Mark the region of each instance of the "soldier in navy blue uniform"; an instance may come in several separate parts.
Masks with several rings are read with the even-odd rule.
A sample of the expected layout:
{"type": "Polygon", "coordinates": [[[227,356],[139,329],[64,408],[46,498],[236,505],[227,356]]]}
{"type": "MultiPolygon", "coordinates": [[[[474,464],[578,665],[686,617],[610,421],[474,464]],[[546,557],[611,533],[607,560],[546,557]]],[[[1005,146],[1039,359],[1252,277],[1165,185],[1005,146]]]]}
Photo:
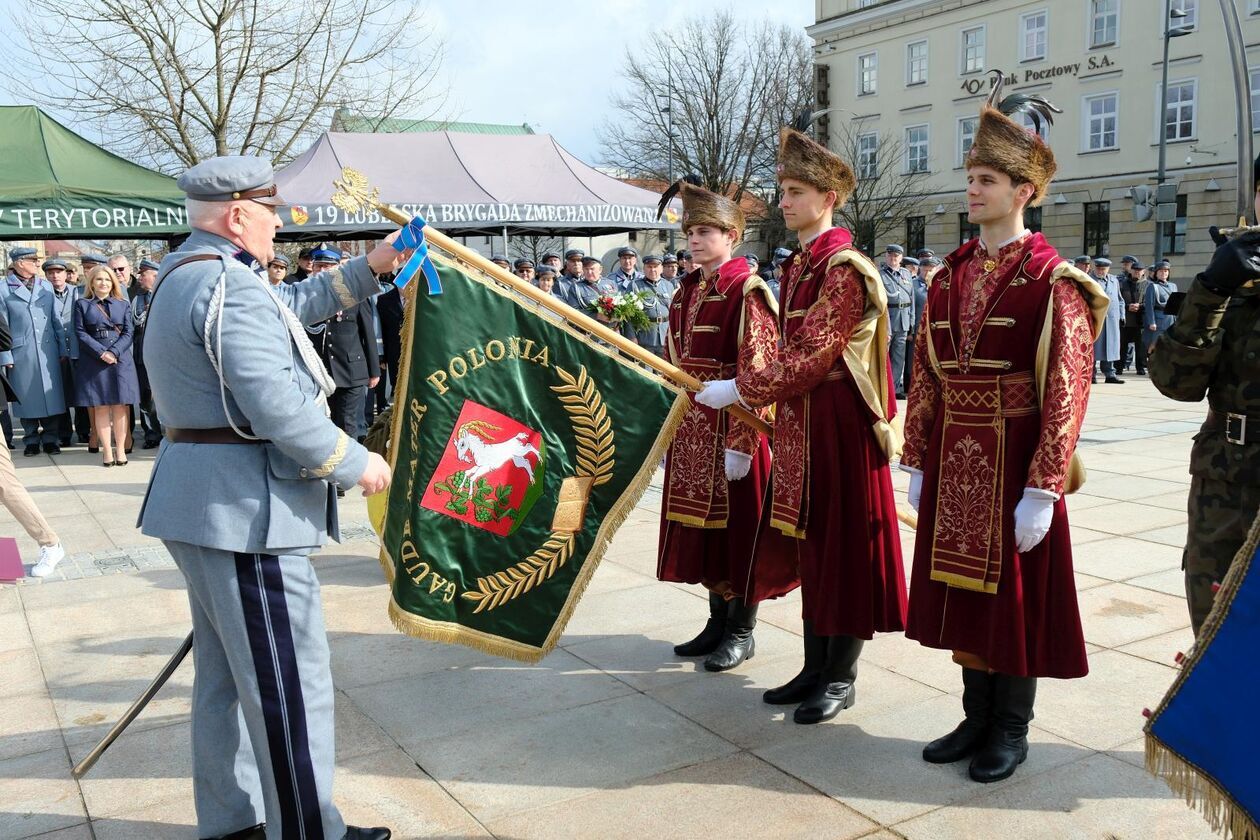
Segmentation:
{"type": "Polygon", "coordinates": [[[134,326],[133,352],[140,393],[139,417],[144,438],[143,449],[156,449],[161,440],[162,432],[153,401],[152,391],[144,357],[144,338],[149,305],[160,264],[143,258],[138,264],[137,290],[131,301],[134,326]]]}
{"type": "Polygon", "coordinates": [[[652,325],[647,331],[636,331],[628,325],[623,326],[623,333],[641,346],[664,358],[668,334],[669,305],[678,288],[678,281],[664,279],[662,275],[663,263],[661,258],[654,255],[644,256],[644,277],[632,281],[626,292],[647,294],[644,311],[652,325]]]}
{"type": "Polygon", "coordinates": [[[274,207],[281,205],[269,163],[254,157],[221,157],[204,161],[180,176],[193,234],[163,262],[146,325],[146,351],[163,362],[149,371],[165,433],[139,517],[144,534],[162,539],[186,579],[193,623],[196,672],[192,701],[192,777],[199,837],[241,840],[389,840],[389,829],[347,827],[333,801],[334,694],[318,584],[308,556],[330,536],[340,538],[331,482],[377,494],[389,486],[390,467],[327,419],[324,404],[334,387],[300,324],[324,321],[381,291],[376,275],[395,270],[409,254],[394,251],[391,236],[368,254],[297,283],[272,286],[263,275],[280,222],[274,207]]]}
{"type": "Polygon", "coordinates": [[[880,276],[887,298],[887,315],[889,323],[889,353],[897,399],[905,399],[904,376],[906,356],[906,341],[912,327],[913,315],[913,282],[910,272],[901,266],[905,248],[898,244],[891,244],[886,247],[885,261],[880,264],[880,276]]]}

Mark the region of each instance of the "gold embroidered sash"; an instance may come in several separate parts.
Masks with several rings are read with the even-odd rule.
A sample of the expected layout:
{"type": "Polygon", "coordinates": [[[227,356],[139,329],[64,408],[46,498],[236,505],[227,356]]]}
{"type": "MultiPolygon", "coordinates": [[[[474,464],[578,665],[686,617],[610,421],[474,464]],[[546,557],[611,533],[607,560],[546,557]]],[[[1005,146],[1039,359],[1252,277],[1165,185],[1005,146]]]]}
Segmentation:
{"type": "MultiPolygon", "coordinates": [[[[727,424],[726,413],[700,405],[692,399],[692,403],[681,423],[668,451],[669,477],[665,490],[663,506],[666,520],[701,528],[723,528],[727,526],[729,510],[728,485],[725,479],[724,455],[727,424]]],[[[703,381],[734,377],[734,365],[725,366],[713,360],[683,358],[679,367],[703,381]]]]}

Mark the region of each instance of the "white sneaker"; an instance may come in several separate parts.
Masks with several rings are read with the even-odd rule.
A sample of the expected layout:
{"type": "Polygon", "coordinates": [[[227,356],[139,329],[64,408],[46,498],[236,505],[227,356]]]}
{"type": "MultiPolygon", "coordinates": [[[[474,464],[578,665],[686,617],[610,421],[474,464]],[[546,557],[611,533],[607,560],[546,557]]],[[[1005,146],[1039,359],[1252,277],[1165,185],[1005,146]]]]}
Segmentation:
{"type": "Polygon", "coordinates": [[[59,543],[49,546],[40,547],[39,561],[31,570],[31,576],[41,578],[51,574],[57,565],[65,556],[65,551],[59,543]]]}

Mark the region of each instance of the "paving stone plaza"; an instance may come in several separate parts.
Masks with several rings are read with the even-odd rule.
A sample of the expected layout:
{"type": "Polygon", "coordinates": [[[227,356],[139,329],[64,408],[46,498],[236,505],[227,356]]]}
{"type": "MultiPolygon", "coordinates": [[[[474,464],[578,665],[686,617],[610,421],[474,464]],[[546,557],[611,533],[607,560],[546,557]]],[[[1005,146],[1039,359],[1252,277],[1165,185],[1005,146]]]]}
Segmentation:
{"type": "MultiPolygon", "coordinates": [[[[919,758],[923,743],[950,730],[960,718],[961,676],[946,654],[889,634],[867,644],[859,671],[857,704],[826,725],[798,726],[759,695],[797,673],[801,653],[799,597],[795,595],[763,606],[755,659],[717,676],[672,655],[671,644],[693,636],[708,613],[701,590],[654,581],[660,478],[622,528],[554,653],[534,667],[400,636],[385,615],[387,597],[363,498],[354,490],[342,502],[347,541],[317,555],[337,691],[337,799],[350,823],[391,826],[399,838],[825,838],[1179,840],[1213,837],[1204,821],[1143,770],[1142,709],[1156,705],[1174,677],[1174,656],[1192,642],[1180,575],[1190,444],[1207,406],[1170,403],[1142,377],[1121,386],[1095,385],[1080,448],[1090,479],[1069,502],[1080,604],[1092,673],[1079,681],[1041,680],[1028,760],[1011,780],[984,787],[966,779],[966,764],[933,767],[919,758]]],[[[190,629],[182,578],[161,545],[134,529],[153,454],[136,449],[131,467],[106,471],[81,448],[55,457],[17,458],[18,472],[61,537],[69,555],[53,576],[0,587],[0,840],[131,840],[196,837],[189,753],[189,701],[194,670],[191,657],[90,774],[76,783],[69,773],[156,673],[190,629]]],[[[0,511],[0,535],[16,534],[24,557],[34,558],[36,546],[0,511]]],[[[903,544],[908,564],[915,536],[903,527],[903,544]]]]}

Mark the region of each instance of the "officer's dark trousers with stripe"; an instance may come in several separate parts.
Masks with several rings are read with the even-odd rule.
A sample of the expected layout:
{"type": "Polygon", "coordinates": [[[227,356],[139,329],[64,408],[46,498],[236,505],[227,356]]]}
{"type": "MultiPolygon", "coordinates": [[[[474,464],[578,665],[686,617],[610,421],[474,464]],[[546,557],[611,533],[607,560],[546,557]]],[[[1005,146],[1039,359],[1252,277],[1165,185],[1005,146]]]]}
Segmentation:
{"type": "Polygon", "coordinates": [[[334,696],[319,585],[307,555],[241,554],[166,540],[166,544],[187,582],[193,625],[195,674],[192,707],[192,752],[195,801],[200,838],[219,836],[266,821],[268,840],[342,840],[346,827],[332,800],[334,760],[334,696]]]}

